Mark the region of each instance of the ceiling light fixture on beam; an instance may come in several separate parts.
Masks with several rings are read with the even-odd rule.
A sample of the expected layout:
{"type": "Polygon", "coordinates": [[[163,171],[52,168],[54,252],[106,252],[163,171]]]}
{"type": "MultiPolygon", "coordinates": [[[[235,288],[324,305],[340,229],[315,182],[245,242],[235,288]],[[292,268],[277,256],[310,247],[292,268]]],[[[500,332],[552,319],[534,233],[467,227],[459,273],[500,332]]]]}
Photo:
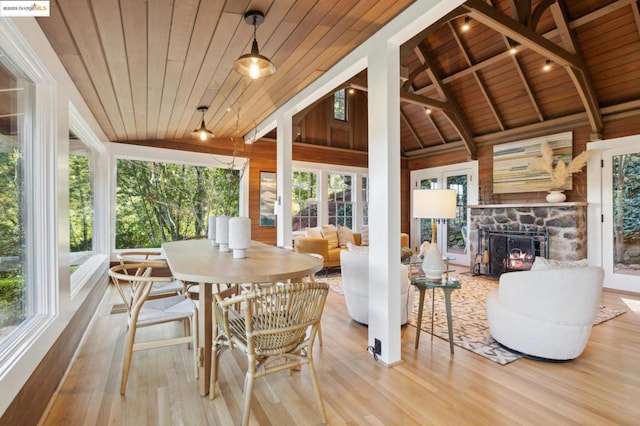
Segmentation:
{"type": "Polygon", "coordinates": [[[264,22],[265,17],[262,12],[255,10],[251,10],[245,13],[244,18],[246,23],[253,26],[254,32],[251,53],[240,56],[234,63],[234,67],[235,71],[242,75],[255,79],[272,75],[276,72],[276,67],[267,57],[260,55],[256,38],[256,34],[257,26],[264,22]]]}
{"type": "Polygon", "coordinates": [[[518,50],[519,43],[510,39],[508,39],[510,48],[509,49],[509,53],[513,55],[517,54],[518,50]]]}
{"type": "Polygon", "coordinates": [[[470,18],[471,17],[467,16],[464,18],[464,22],[462,26],[461,25],[461,30],[464,32],[468,31],[470,28],[470,18]]]}
{"type": "Polygon", "coordinates": [[[214,138],[214,134],[206,128],[204,119],[204,115],[208,108],[207,106],[200,106],[196,109],[202,113],[202,119],[200,127],[192,132],[192,137],[198,137],[200,140],[205,141],[210,138],[214,138]]]}
{"type": "Polygon", "coordinates": [[[543,71],[547,72],[551,70],[551,61],[548,59],[547,59],[543,67],[543,71]]]}

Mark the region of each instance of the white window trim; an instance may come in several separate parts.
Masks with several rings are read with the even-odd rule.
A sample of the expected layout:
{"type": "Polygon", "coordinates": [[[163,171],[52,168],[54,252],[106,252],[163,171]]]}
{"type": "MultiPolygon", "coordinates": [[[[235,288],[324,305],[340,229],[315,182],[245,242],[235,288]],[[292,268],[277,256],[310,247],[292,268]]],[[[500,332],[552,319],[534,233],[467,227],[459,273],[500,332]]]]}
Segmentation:
{"type": "Polygon", "coordinates": [[[88,283],[97,283],[91,279],[95,272],[103,267],[107,259],[106,253],[108,249],[104,241],[105,232],[100,232],[108,220],[107,209],[108,204],[105,198],[106,191],[105,178],[107,170],[102,159],[107,157],[108,151],[74,105],[69,102],[69,128],[80,140],[86,146],[91,150],[91,163],[93,178],[94,192],[93,207],[94,211],[93,228],[93,254],[70,276],[71,298],[74,299],[88,283]]]}
{"type": "MultiPolygon", "coordinates": [[[[31,306],[37,313],[14,330],[12,340],[4,343],[4,347],[0,354],[0,385],[26,354],[37,357],[30,350],[46,332],[58,312],[59,302],[58,290],[59,286],[58,275],[57,224],[54,216],[43,212],[57,212],[57,144],[50,141],[56,141],[57,124],[56,119],[56,82],[10,19],[1,19],[0,24],[0,39],[5,40],[1,47],[7,57],[34,85],[34,102],[31,116],[33,120],[27,127],[33,134],[25,136],[33,142],[25,145],[24,155],[25,169],[29,171],[25,175],[25,188],[30,188],[25,198],[26,205],[25,222],[27,249],[26,257],[27,261],[26,274],[29,278],[27,283],[34,297],[31,306]]],[[[0,412],[5,410],[1,401],[0,412]]]]}

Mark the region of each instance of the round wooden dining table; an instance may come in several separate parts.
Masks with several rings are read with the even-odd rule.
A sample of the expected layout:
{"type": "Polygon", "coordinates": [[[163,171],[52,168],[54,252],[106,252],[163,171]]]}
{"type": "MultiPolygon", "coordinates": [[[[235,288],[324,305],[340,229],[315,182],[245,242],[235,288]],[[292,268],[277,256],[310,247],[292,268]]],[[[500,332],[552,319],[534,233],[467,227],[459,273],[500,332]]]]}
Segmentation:
{"type": "Polygon", "coordinates": [[[208,394],[211,370],[211,352],[213,336],[212,323],[212,298],[213,286],[217,284],[270,283],[311,276],[323,268],[322,259],[254,241],[246,251],[246,258],[234,258],[232,252],[220,252],[218,248],[213,246],[209,239],[168,242],[162,245],[164,256],[174,277],[183,281],[198,283],[200,287],[200,295],[198,300],[199,316],[199,393],[204,396],[208,394]]]}

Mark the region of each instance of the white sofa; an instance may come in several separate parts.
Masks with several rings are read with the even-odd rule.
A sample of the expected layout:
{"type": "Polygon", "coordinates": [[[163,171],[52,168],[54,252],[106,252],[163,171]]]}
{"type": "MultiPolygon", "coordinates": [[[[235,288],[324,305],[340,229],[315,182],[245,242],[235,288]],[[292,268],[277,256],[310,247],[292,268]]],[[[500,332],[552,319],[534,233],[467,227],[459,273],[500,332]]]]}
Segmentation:
{"type": "Polygon", "coordinates": [[[499,288],[490,293],[487,298],[487,314],[490,331],[493,338],[504,346],[527,355],[552,360],[570,360],[579,356],[586,346],[600,302],[604,272],[601,267],[559,268],[506,273],[500,276],[499,288]]]}
{"type": "MultiPolygon", "coordinates": [[[[350,316],[356,321],[364,325],[368,325],[369,271],[369,256],[366,250],[353,251],[347,250],[342,250],[340,254],[342,280],[345,299],[350,316]]],[[[400,264],[400,275],[397,282],[393,283],[401,286],[401,324],[406,324],[408,319],[409,275],[407,265],[400,264]]]]}

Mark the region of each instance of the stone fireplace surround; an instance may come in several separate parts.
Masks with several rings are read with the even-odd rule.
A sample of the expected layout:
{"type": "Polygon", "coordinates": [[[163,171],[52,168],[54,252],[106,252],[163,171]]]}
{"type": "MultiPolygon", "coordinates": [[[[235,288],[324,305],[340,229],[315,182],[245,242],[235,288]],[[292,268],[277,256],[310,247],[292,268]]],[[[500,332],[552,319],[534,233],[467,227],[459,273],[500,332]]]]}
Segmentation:
{"type": "Polygon", "coordinates": [[[565,202],[563,203],[502,204],[488,205],[468,205],[469,215],[470,268],[473,272],[474,266],[481,261],[482,254],[479,245],[479,230],[541,232],[547,227],[549,234],[549,258],[557,260],[579,260],[587,257],[587,202],[565,202]]]}

